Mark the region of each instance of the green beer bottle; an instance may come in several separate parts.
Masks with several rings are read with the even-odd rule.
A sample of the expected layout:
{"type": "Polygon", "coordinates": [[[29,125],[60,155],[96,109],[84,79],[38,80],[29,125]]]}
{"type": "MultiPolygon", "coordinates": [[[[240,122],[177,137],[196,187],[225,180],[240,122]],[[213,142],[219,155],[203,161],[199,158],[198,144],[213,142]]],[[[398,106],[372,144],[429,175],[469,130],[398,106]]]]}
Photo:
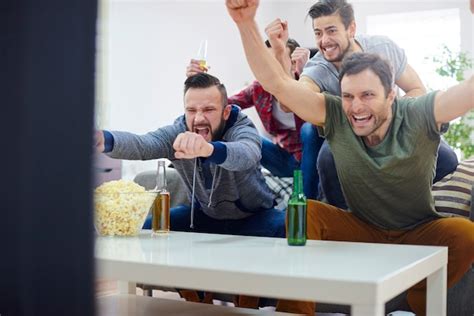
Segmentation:
{"type": "Polygon", "coordinates": [[[287,237],[288,245],[293,246],[304,246],[306,243],[306,209],[307,203],[306,198],[303,192],[302,178],[302,174],[301,170],[294,170],[293,187],[293,191],[290,198],[287,209],[286,217],[287,233],[287,237]]]}

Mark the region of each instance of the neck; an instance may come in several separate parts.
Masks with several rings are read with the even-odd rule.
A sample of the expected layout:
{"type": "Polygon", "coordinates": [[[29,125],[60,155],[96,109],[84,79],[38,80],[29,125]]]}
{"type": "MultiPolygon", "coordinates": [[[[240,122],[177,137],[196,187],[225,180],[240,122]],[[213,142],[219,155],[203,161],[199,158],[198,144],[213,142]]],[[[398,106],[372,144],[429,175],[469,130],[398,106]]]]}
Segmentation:
{"type": "MultiPolygon", "coordinates": [[[[350,54],[357,52],[361,52],[363,51],[361,46],[355,41],[355,37],[350,40],[350,45],[348,50],[347,51],[344,55],[344,57],[348,56],[350,54]]],[[[341,61],[335,62],[333,62],[333,64],[336,68],[339,71],[342,64],[342,59],[341,61]]]]}
{"type": "Polygon", "coordinates": [[[363,141],[367,146],[372,147],[377,145],[381,143],[385,137],[390,127],[392,120],[393,115],[392,114],[391,107],[387,117],[384,122],[369,135],[363,137],[363,141]]]}

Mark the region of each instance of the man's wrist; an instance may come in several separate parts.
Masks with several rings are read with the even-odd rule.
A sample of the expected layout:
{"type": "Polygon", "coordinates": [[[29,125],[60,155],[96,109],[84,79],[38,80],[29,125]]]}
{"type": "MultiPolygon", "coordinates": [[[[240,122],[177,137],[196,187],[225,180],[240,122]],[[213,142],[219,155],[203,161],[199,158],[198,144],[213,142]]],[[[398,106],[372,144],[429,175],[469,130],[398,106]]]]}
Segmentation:
{"type": "Polygon", "coordinates": [[[207,155],[204,157],[208,157],[212,155],[214,151],[214,147],[212,143],[207,143],[207,155]]]}
{"type": "Polygon", "coordinates": [[[113,136],[112,133],[106,130],[103,130],[104,142],[104,151],[102,152],[106,153],[110,152],[113,150],[115,141],[113,136]]]}
{"type": "Polygon", "coordinates": [[[212,147],[213,150],[210,156],[207,157],[208,160],[214,163],[219,164],[223,163],[226,160],[227,156],[227,147],[224,142],[219,141],[215,141],[210,143],[209,143],[212,147]]]}

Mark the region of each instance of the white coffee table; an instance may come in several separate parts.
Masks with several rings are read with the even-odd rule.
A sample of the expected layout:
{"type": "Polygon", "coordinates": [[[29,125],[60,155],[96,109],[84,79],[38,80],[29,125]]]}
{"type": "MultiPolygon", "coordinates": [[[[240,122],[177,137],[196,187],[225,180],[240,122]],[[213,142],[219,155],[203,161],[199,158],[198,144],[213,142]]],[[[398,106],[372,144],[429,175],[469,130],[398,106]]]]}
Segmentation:
{"type": "Polygon", "coordinates": [[[173,232],[166,236],[151,237],[150,231],[144,231],[137,237],[97,237],[96,242],[97,276],[126,282],[121,282],[121,293],[135,293],[135,282],[181,288],[268,297],[292,299],[351,305],[352,316],[384,315],[384,303],[423,279],[427,277],[427,315],[446,315],[447,248],[442,247],[359,243],[323,241],[309,241],[305,247],[288,247],[285,239],[173,232]]]}

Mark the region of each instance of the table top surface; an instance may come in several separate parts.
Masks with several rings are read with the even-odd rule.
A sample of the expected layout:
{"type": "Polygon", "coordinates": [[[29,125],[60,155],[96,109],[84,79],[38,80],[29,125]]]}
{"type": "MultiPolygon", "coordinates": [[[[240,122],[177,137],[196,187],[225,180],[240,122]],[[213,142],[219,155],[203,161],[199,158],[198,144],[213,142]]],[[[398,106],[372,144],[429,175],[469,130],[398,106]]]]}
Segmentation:
{"type": "Polygon", "coordinates": [[[137,237],[97,237],[96,241],[95,256],[99,263],[111,265],[122,263],[153,267],[156,269],[170,267],[178,269],[198,271],[208,271],[289,278],[301,278],[313,280],[328,280],[366,284],[376,284],[381,283],[397,274],[405,272],[427,261],[439,261],[441,266],[446,258],[447,249],[442,247],[345,242],[325,241],[308,241],[306,246],[288,246],[286,240],[281,238],[252,237],[195,233],[171,232],[167,235],[151,236],[150,231],[143,230],[137,237]]]}

